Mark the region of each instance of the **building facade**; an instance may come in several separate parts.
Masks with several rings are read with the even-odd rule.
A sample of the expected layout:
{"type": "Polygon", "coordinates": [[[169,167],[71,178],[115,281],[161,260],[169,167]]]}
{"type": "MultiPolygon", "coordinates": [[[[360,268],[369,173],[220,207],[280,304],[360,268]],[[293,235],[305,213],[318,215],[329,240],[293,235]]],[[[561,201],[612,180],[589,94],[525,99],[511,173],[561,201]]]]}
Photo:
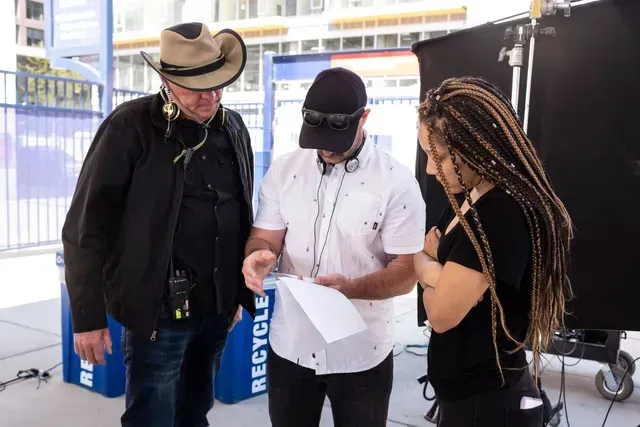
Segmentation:
{"type": "Polygon", "coordinates": [[[15,40],[17,47],[17,54],[25,56],[35,56],[42,57],[44,54],[44,43],[45,39],[44,30],[45,26],[44,15],[44,7],[43,0],[7,0],[14,1],[15,11],[15,28],[16,36],[15,40]]]}
{"type": "MultiPolygon", "coordinates": [[[[159,34],[162,29],[180,22],[198,21],[206,23],[213,32],[223,28],[231,28],[242,35],[247,45],[248,57],[246,68],[241,78],[226,90],[228,98],[240,101],[257,101],[262,99],[262,84],[263,59],[265,52],[272,51],[278,54],[296,54],[356,51],[366,49],[408,48],[417,41],[440,36],[466,27],[467,14],[463,3],[435,0],[114,0],[114,85],[119,88],[148,92],[156,90],[160,84],[158,77],[145,63],[138,53],[143,49],[159,59],[159,34]]],[[[415,95],[419,82],[417,70],[406,75],[386,75],[383,65],[379,72],[369,73],[365,80],[371,92],[390,90],[406,91],[415,95]]],[[[284,90],[305,90],[311,81],[279,82],[284,90]]]]}

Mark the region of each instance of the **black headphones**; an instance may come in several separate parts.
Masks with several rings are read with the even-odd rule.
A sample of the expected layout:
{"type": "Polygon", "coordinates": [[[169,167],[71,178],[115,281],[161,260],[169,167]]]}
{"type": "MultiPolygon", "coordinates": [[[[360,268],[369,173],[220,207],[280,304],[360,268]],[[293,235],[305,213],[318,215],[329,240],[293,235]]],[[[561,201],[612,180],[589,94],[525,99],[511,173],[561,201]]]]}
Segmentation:
{"type": "MultiPolygon", "coordinates": [[[[359,148],[347,159],[345,161],[345,170],[347,173],[351,173],[358,169],[359,165],[358,155],[359,155],[363,147],[366,142],[363,137],[363,141],[359,148]]],[[[324,176],[327,170],[327,164],[318,154],[317,159],[317,166],[320,173],[324,176]]]]}

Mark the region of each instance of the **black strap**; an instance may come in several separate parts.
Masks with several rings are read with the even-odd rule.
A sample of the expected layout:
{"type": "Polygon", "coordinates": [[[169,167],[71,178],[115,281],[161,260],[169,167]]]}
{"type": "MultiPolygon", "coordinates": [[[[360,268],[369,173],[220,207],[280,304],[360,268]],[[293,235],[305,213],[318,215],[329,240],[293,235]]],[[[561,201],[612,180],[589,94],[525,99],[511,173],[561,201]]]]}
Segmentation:
{"type": "Polygon", "coordinates": [[[176,228],[178,223],[180,212],[180,206],[182,202],[183,197],[184,185],[186,179],[186,175],[187,167],[191,159],[193,152],[192,148],[187,148],[187,153],[184,157],[183,164],[183,176],[181,181],[179,178],[179,172],[177,175],[175,191],[179,194],[174,199],[174,205],[177,201],[177,207],[178,211],[175,218],[173,226],[173,230],[170,247],[170,268],[169,279],[176,279],[175,272],[174,264],[173,245],[175,240],[176,234],[176,228]]]}

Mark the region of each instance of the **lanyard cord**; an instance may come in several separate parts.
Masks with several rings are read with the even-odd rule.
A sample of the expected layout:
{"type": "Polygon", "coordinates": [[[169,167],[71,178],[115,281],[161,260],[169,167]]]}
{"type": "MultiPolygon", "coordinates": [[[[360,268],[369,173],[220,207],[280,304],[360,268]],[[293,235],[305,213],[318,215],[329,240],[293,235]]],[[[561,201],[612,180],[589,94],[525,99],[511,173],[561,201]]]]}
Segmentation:
{"type": "MultiPolygon", "coordinates": [[[[208,126],[210,122],[211,122],[215,115],[215,113],[213,116],[209,118],[205,124],[205,135],[202,141],[191,149],[192,152],[195,152],[205,144],[208,137],[208,126]]],[[[179,155],[174,158],[173,163],[176,164],[181,158],[186,156],[188,149],[183,149],[179,155]]],[[[223,116],[224,114],[224,109],[222,112],[223,116]]]]}

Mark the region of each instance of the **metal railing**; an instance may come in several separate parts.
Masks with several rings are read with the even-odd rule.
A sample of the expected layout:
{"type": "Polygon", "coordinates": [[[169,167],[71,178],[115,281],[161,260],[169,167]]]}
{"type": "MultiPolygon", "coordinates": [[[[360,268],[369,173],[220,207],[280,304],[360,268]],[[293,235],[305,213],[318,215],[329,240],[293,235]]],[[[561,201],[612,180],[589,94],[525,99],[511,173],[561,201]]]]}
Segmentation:
{"type": "MultiPolygon", "coordinates": [[[[101,107],[102,87],[99,83],[24,73],[0,71],[0,251],[59,243],[61,231],[81,167],[97,130],[104,117],[101,107]]],[[[264,156],[263,148],[264,104],[255,102],[229,102],[225,106],[240,113],[251,136],[253,149],[257,156],[264,156]]],[[[113,102],[115,106],[147,94],[143,92],[115,89],[113,102]]],[[[417,105],[417,99],[370,99],[371,104],[399,103],[417,105]]],[[[277,101],[276,107],[287,104],[301,104],[301,100],[277,101]]]]}
{"type": "Polygon", "coordinates": [[[0,72],[0,250],[13,249],[59,242],[60,232],[84,156],[102,119],[99,100],[101,88],[99,83],[16,72],[0,72]]]}

